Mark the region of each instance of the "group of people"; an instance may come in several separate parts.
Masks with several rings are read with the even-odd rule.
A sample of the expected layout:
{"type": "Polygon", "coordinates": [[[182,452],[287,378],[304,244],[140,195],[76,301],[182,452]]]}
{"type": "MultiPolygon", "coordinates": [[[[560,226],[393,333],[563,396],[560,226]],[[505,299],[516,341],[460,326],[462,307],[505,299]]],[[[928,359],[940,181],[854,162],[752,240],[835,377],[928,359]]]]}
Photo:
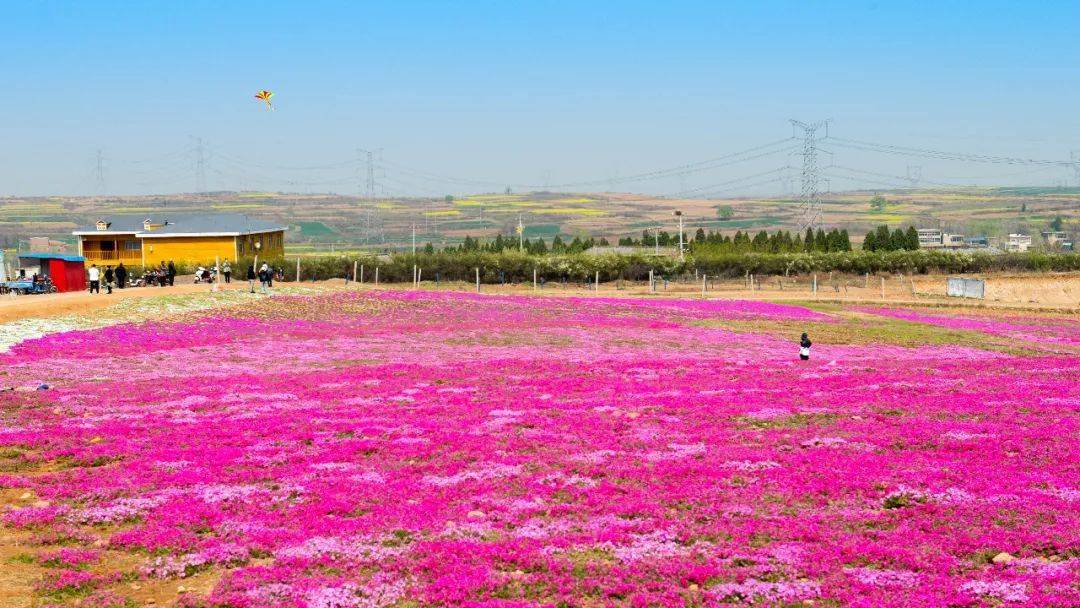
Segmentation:
{"type": "MultiPolygon", "coordinates": [[[[100,293],[103,286],[107,293],[112,293],[113,288],[125,289],[128,285],[129,271],[121,261],[115,269],[112,265],[107,265],[103,270],[93,263],[87,271],[88,287],[90,293],[100,293]]],[[[141,281],[143,285],[150,286],[157,285],[162,287],[174,285],[177,272],[175,264],[171,260],[167,263],[162,261],[159,266],[148,268],[144,273],[141,281]]],[[[135,286],[139,285],[137,280],[135,286]]]]}
{"type": "Polygon", "coordinates": [[[109,264],[103,272],[98,268],[96,264],[92,264],[88,270],[88,285],[90,294],[99,293],[103,283],[107,293],[111,293],[114,286],[123,290],[127,285],[128,271],[121,261],[115,269],[109,264]]]}
{"type": "MultiPolygon", "coordinates": [[[[124,290],[128,282],[128,271],[122,262],[115,269],[110,264],[103,270],[93,263],[88,270],[88,287],[90,293],[100,293],[103,286],[107,293],[112,293],[113,286],[124,290]]],[[[172,261],[167,262],[162,261],[159,266],[151,267],[143,274],[142,285],[149,286],[173,286],[178,270],[172,261]]],[[[283,279],[283,271],[263,263],[260,267],[250,266],[247,272],[250,293],[255,293],[255,280],[259,281],[262,293],[267,293],[268,288],[272,288],[274,279],[283,279]]],[[[214,267],[210,269],[199,267],[195,273],[195,282],[214,282],[220,276],[224,283],[231,283],[232,268],[230,262],[225,261],[220,268],[214,267]]]]}
{"type": "Polygon", "coordinates": [[[260,292],[267,293],[268,288],[272,288],[275,277],[280,280],[282,275],[281,271],[273,269],[268,264],[264,263],[256,270],[254,265],[248,267],[247,279],[249,283],[249,292],[255,293],[254,283],[257,279],[260,283],[260,292]]]}

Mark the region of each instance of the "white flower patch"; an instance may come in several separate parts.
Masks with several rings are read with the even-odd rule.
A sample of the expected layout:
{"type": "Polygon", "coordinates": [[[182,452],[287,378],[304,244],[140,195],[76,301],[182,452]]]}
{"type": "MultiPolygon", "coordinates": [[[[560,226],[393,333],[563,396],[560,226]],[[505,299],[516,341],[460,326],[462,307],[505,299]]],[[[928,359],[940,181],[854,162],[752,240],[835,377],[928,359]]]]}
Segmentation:
{"type": "Polygon", "coordinates": [[[723,467],[736,469],[741,472],[753,472],[778,468],[782,465],[778,463],[770,460],[758,461],[743,460],[739,461],[728,461],[722,464],[723,467]]]}

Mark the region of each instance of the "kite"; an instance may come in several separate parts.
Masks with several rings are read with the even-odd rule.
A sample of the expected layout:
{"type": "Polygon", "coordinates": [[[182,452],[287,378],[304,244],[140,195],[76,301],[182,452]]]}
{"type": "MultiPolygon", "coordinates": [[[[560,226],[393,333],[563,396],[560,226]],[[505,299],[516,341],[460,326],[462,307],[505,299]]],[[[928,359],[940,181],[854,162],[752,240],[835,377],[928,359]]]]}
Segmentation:
{"type": "Polygon", "coordinates": [[[268,108],[272,111],[273,107],[270,101],[274,94],[270,91],[266,90],[261,90],[254,96],[255,98],[265,102],[268,108]]]}

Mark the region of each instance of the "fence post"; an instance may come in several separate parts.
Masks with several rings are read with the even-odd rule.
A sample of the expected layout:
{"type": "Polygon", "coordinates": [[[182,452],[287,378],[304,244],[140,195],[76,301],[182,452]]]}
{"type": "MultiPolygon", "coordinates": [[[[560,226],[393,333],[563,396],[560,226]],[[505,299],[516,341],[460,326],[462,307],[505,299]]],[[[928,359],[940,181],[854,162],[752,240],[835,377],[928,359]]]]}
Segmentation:
{"type": "Polygon", "coordinates": [[[476,289],[476,293],[480,293],[480,271],[478,267],[475,268],[476,289]]]}
{"type": "Polygon", "coordinates": [[[650,268],[649,275],[650,291],[651,293],[655,293],[656,289],[655,290],[654,271],[650,268]]]}
{"type": "Polygon", "coordinates": [[[417,271],[417,282],[416,286],[418,290],[419,289],[421,281],[422,281],[422,268],[418,268],[417,271]]]}
{"type": "Polygon", "coordinates": [[[534,266],[533,273],[533,291],[537,291],[537,271],[535,267],[534,266]]]}
{"type": "Polygon", "coordinates": [[[705,297],[706,293],[706,275],[702,275],[701,278],[701,294],[703,298],[705,297]]]}
{"type": "Polygon", "coordinates": [[[754,276],[752,273],[748,275],[749,279],[749,289],[753,292],[755,288],[754,283],[754,276]]]}
{"type": "Polygon", "coordinates": [[[379,270],[380,270],[378,266],[376,266],[375,271],[375,276],[374,283],[375,287],[377,287],[379,283],[379,270]]]}
{"type": "Polygon", "coordinates": [[[864,283],[864,289],[867,289],[868,287],[869,277],[869,273],[867,273],[865,274],[864,283]]]}
{"type": "Polygon", "coordinates": [[[296,280],[298,283],[301,279],[301,272],[300,259],[299,256],[296,260],[296,280]]]}
{"type": "Polygon", "coordinates": [[[813,284],[812,291],[814,295],[816,295],[818,290],[818,280],[816,272],[813,276],[813,284]]]}
{"type": "Polygon", "coordinates": [[[599,271],[596,271],[595,276],[594,291],[598,292],[599,290],[599,271]]]}
{"type": "Polygon", "coordinates": [[[412,268],[412,278],[413,288],[415,289],[417,285],[417,266],[415,263],[412,268]]]}
{"type": "Polygon", "coordinates": [[[881,276],[881,299],[884,300],[885,298],[885,278],[881,276]]]}
{"type": "Polygon", "coordinates": [[[359,281],[357,281],[361,284],[363,284],[364,276],[364,267],[362,264],[360,267],[359,281]]]}
{"type": "Polygon", "coordinates": [[[219,292],[219,284],[221,280],[220,265],[220,256],[215,256],[215,262],[212,292],[219,292]]]}
{"type": "Polygon", "coordinates": [[[354,260],[353,274],[353,278],[352,276],[354,282],[358,282],[358,273],[357,275],[358,267],[358,261],[354,260]]]}

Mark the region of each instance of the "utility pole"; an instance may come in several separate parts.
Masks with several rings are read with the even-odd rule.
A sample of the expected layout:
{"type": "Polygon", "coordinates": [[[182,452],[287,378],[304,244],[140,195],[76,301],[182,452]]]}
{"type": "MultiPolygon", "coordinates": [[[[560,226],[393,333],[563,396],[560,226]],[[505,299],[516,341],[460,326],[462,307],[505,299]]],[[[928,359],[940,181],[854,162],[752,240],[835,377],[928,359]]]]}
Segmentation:
{"type": "Polygon", "coordinates": [[[679,223],[679,253],[680,261],[685,261],[684,248],[683,225],[683,214],[681,210],[677,210],[672,213],[678,217],[679,223]]]}
{"type": "Polygon", "coordinates": [[[200,193],[206,192],[206,171],[205,173],[206,158],[203,138],[196,138],[195,161],[196,191],[200,193]]]}
{"type": "Polygon", "coordinates": [[[373,200],[375,196],[374,159],[374,155],[372,151],[366,151],[367,171],[367,179],[366,186],[368,198],[373,200]]]}
{"type": "Polygon", "coordinates": [[[416,254],[416,226],[415,221],[412,225],[412,255],[415,256],[416,254]]]}
{"type": "Polygon", "coordinates": [[[99,148],[96,153],[96,159],[95,172],[97,189],[99,194],[105,194],[106,187],[105,183],[103,153],[101,149],[99,148]]]}
{"type": "Polygon", "coordinates": [[[819,188],[821,179],[818,163],[818,131],[824,129],[826,139],[828,135],[828,120],[809,124],[794,120],[790,120],[794,130],[801,130],[803,135],[803,151],[802,180],[800,218],[800,228],[803,232],[807,228],[818,228],[821,213],[819,188]]]}
{"type": "Polygon", "coordinates": [[[921,179],[921,175],[922,165],[907,165],[907,180],[912,188],[917,188],[921,179]]]}
{"type": "Polygon", "coordinates": [[[524,226],[522,221],[522,217],[519,213],[519,222],[516,228],[519,238],[519,252],[523,252],[523,240],[524,226]]]}
{"type": "Polygon", "coordinates": [[[654,254],[659,257],[659,226],[654,229],[654,254]]]}

